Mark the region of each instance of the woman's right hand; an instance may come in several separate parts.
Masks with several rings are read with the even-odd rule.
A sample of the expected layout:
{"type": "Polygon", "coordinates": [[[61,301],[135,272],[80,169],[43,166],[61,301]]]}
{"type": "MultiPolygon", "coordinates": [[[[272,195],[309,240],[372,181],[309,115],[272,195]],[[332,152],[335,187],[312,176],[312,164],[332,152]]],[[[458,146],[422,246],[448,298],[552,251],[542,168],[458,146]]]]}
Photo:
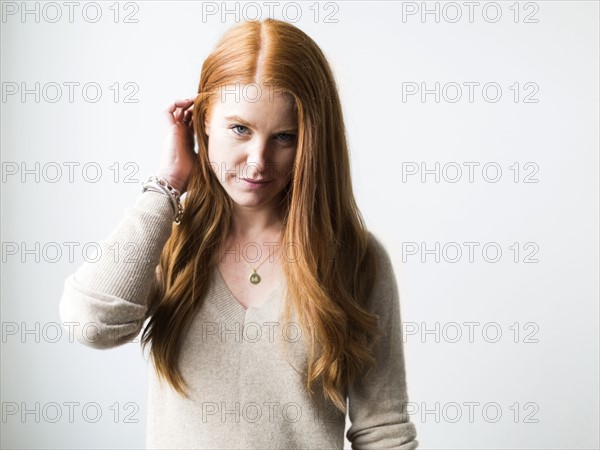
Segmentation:
{"type": "Polygon", "coordinates": [[[163,146],[163,148],[158,169],[155,173],[157,176],[166,178],[169,183],[183,194],[187,189],[189,179],[193,166],[199,163],[197,154],[194,149],[195,144],[193,123],[191,119],[196,95],[194,98],[176,101],[163,110],[168,123],[168,127],[163,146]]]}

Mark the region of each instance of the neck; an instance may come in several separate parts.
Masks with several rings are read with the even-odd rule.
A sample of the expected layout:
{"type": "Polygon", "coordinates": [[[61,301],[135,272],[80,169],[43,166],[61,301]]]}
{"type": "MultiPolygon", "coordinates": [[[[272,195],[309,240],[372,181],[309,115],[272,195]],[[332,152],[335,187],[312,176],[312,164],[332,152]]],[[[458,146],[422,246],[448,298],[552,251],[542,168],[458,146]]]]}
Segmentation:
{"type": "Polygon", "coordinates": [[[282,224],[282,219],[280,210],[271,206],[257,207],[250,207],[234,205],[231,222],[231,235],[240,240],[253,240],[265,235],[275,235],[280,232],[282,224]]]}

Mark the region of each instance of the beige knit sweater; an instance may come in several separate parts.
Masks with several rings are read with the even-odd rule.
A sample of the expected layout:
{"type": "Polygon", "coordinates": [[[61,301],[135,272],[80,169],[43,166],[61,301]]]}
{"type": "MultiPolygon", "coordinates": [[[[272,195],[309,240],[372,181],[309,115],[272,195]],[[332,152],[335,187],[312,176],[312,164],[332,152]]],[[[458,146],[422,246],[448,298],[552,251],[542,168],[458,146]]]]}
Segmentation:
{"type": "MultiPolygon", "coordinates": [[[[159,381],[154,370],[150,372],[147,436],[147,448],[244,448],[320,448],[343,448],[346,419],[321,394],[310,399],[301,375],[306,366],[306,354],[298,325],[292,321],[285,324],[280,320],[286,283],[284,279],[263,305],[246,309],[235,300],[216,267],[211,270],[211,284],[201,308],[183,342],[180,363],[182,374],[188,386],[189,398],[180,397],[167,383],[159,381]]],[[[117,227],[102,244],[102,256],[96,263],[87,262],[66,278],[60,305],[61,321],[74,323],[78,342],[96,348],[110,348],[127,342],[138,336],[146,319],[146,301],[161,251],[172,230],[173,213],[168,199],[164,194],[147,191],[140,194],[117,227]]],[[[353,448],[382,448],[417,449],[416,430],[406,411],[407,396],[398,291],[390,258],[378,240],[370,234],[376,244],[379,267],[378,277],[370,301],[370,310],[378,315],[386,333],[376,348],[377,366],[369,376],[349,387],[347,399],[350,426],[346,434],[353,448]]]]}

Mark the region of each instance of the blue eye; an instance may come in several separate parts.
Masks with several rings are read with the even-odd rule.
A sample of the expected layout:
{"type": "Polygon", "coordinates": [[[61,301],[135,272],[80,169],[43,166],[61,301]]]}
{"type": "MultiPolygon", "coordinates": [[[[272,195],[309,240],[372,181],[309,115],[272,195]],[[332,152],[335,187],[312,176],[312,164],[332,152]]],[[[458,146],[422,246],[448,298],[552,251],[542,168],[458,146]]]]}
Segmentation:
{"type": "MultiPolygon", "coordinates": [[[[289,133],[279,133],[275,135],[275,139],[280,143],[284,144],[288,144],[293,143],[296,139],[296,135],[289,133]]],[[[249,128],[243,125],[235,124],[229,127],[236,135],[240,136],[249,134],[249,128]]]]}
{"type": "Polygon", "coordinates": [[[287,143],[292,142],[295,140],[296,136],[293,134],[283,133],[279,133],[278,135],[277,133],[277,138],[283,142],[287,143]]]}
{"type": "Polygon", "coordinates": [[[232,129],[233,129],[236,134],[243,134],[243,131],[247,130],[247,127],[246,127],[242,125],[234,125],[229,128],[232,129]],[[243,129],[241,132],[239,130],[240,128],[243,129]],[[238,129],[238,131],[235,130],[238,129]]]}

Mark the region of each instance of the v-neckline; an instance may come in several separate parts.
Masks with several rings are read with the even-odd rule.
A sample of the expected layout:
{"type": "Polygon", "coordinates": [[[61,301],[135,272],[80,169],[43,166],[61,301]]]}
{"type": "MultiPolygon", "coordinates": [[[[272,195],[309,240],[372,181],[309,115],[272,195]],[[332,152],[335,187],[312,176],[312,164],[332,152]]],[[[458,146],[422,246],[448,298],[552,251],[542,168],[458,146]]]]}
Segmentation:
{"type": "Polygon", "coordinates": [[[269,304],[273,302],[274,298],[276,298],[276,294],[281,290],[283,284],[281,280],[280,281],[275,288],[271,293],[267,295],[267,299],[262,305],[256,306],[244,307],[233,294],[231,290],[227,284],[217,265],[214,265],[214,270],[216,273],[217,278],[224,288],[224,290],[229,298],[231,300],[246,312],[252,309],[259,310],[265,309],[269,304]]]}

